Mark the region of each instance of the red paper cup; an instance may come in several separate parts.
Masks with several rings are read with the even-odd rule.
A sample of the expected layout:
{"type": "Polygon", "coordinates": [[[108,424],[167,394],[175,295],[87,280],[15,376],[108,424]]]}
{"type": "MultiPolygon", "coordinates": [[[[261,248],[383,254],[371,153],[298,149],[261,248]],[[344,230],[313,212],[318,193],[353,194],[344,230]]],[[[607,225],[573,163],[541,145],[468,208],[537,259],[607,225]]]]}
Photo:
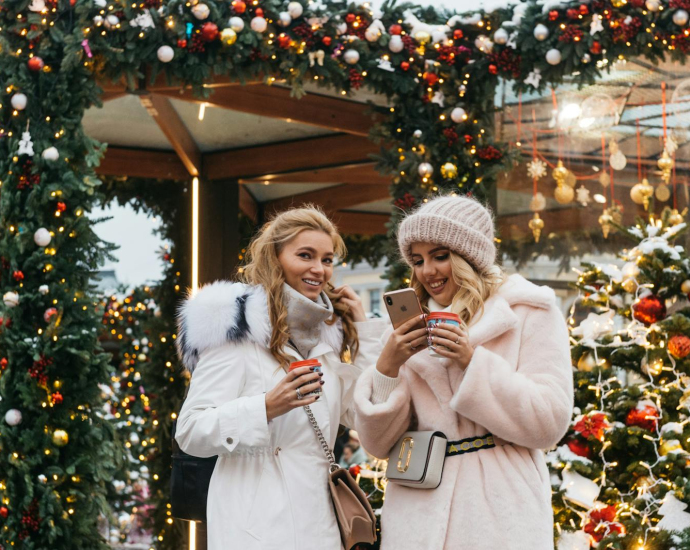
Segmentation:
{"type": "MultiPolygon", "coordinates": [[[[322,372],[322,366],[318,359],[310,359],[306,360],[298,361],[290,363],[289,370],[291,371],[298,368],[305,367],[313,367],[315,372],[322,372]]],[[[321,390],[317,389],[308,394],[321,395],[321,390]]]]}

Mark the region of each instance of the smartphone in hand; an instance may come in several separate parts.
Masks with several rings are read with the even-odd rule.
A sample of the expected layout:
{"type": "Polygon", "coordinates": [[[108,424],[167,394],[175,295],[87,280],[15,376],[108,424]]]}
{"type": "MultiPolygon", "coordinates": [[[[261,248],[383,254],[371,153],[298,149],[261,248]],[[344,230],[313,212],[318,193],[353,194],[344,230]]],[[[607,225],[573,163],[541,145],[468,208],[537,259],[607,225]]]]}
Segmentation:
{"type": "MultiPolygon", "coordinates": [[[[412,288],[408,288],[400,290],[384,293],[384,302],[393,326],[396,330],[401,324],[414,317],[419,318],[423,313],[422,308],[415,292],[412,288]]],[[[424,321],[420,318],[418,324],[412,330],[425,327],[424,321]]]]}

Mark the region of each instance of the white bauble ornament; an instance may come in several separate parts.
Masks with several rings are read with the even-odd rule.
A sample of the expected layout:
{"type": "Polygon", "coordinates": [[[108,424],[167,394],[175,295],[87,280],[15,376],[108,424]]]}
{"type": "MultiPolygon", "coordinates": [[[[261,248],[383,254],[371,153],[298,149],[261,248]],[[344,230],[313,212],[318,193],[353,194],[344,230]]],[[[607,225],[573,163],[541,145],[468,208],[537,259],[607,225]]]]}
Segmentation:
{"type": "Polygon", "coordinates": [[[418,139],[422,137],[422,131],[418,129],[413,132],[413,137],[417,138],[418,139]]]}
{"type": "Polygon", "coordinates": [[[97,15],[93,17],[93,23],[97,26],[99,26],[103,25],[104,21],[104,19],[101,15],[97,15]]]}
{"type": "Polygon", "coordinates": [[[44,160],[51,161],[55,161],[59,159],[59,152],[57,148],[55,147],[47,147],[42,153],[42,157],[44,160]]]}
{"type": "Polygon", "coordinates": [[[43,484],[47,483],[47,478],[45,475],[41,474],[37,476],[38,481],[43,484]]]}
{"type": "Polygon", "coordinates": [[[165,45],[158,48],[157,52],[157,56],[160,61],[164,63],[170,62],[174,57],[174,52],[173,48],[167,45],[165,45]]]}
{"type": "Polygon", "coordinates": [[[676,25],[680,26],[684,26],[688,23],[689,15],[687,11],[682,9],[678,9],[673,15],[673,21],[676,25]]]}
{"type": "Polygon", "coordinates": [[[461,107],[457,107],[452,110],[450,115],[452,120],[456,123],[460,123],[467,119],[466,111],[462,108],[461,107]]]}
{"type": "Polygon", "coordinates": [[[645,5],[648,10],[652,12],[656,12],[660,10],[661,4],[660,0],[646,0],[645,5]]]}
{"type": "Polygon", "coordinates": [[[618,149],[614,154],[610,155],[609,161],[612,168],[619,171],[624,169],[627,163],[627,160],[624,154],[618,149]]]}
{"type": "Polygon", "coordinates": [[[117,26],[120,22],[119,18],[115,15],[113,14],[109,14],[105,19],[105,26],[108,28],[112,28],[117,26]]]}
{"type": "Polygon", "coordinates": [[[45,228],[39,228],[34,234],[34,241],[37,246],[44,247],[48,246],[50,243],[52,238],[50,232],[45,228]]]}
{"type": "Polygon", "coordinates": [[[582,62],[586,64],[590,62],[591,62],[591,56],[588,52],[583,55],[582,62]]]}
{"type": "Polygon", "coordinates": [[[105,8],[107,5],[107,1],[105,0],[94,0],[94,5],[99,8],[105,8]]]}
{"type": "Polygon", "coordinates": [[[133,444],[137,445],[140,441],[140,439],[137,433],[136,432],[132,432],[129,437],[129,441],[133,444]]]}
{"type": "Polygon", "coordinates": [[[47,295],[49,292],[49,286],[47,285],[41,285],[38,290],[41,295],[47,295]]]}
{"type": "Polygon", "coordinates": [[[430,163],[424,162],[420,164],[418,168],[418,172],[421,177],[430,177],[433,173],[433,167],[430,163]]]}
{"type": "Polygon", "coordinates": [[[250,25],[251,29],[258,33],[262,33],[266,31],[267,27],[267,20],[263,17],[255,17],[251,20],[250,25]]]}
{"type": "Polygon", "coordinates": [[[9,409],[5,415],[5,421],[8,425],[12,426],[16,426],[21,423],[22,419],[22,415],[20,411],[16,409],[9,409]]]}
{"type": "Polygon", "coordinates": [[[340,22],[336,27],[336,34],[339,36],[345,34],[347,31],[347,23],[343,22],[340,22]]]}
{"type": "Polygon", "coordinates": [[[538,24],[534,29],[533,33],[535,38],[539,41],[544,41],[549,36],[549,32],[548,28],[544,25],[542,24],[538,24]]]}
{"type": "Polygon", "coordinates": [[[10,292],[5,293],[3,297],[3,301],[5,305],[9,308],[13,308],[17,306],[19,302],[19,297],[17,293],[12,291],[8,291],[10,292]]]}
{"type": "Polygon", "coordinates": [[[353,49],[348,49],[343,53],[343,58],[347,64],[353,65],[357,63],[360,59],[360,55],[358,51],[353,49]]]}
{"type": "Polygon", "coordinates": [[[382,33],[379,28],[373,26],[369,26],[365,32],[365,37],[368,42],[376,42],[380,38],[382,33]]]}
{"type": "Polygon", "coordinates": [[[28,100],[26,95],[22,93],[17,93],[12,96],[11,100],[11,104],[14,109],[19,110],[23,110],[26,108],[28,100]]]}
{"type": "Polygon", "coordinates": [[[546,54],[546,61],[551,65],[557,65],[561,62],[562,58],[561,52],[558,49],[554,48],[549,50],[546,54]]]}
{"type": "Polygon", "coordinates": [[[280,12],[280,13],[278,17],[277,24],[282,27],[286,27],[289,26],[292,21],[292,19],[291,15],[287,12],[280,12]]]}
{"type": "Polygon", "coordinates": [[[207,19],[210,14],[210,9],[207,5],[203,3],[199,3],[192,7],[191,10],[196,19],[201,20],[207,19]]]}
{"type": "Polygon", "coordinates": [[[402,38],[402,36],[398,35],[392,35],[390,39],[388,47],[393,53],[397,53],[401,52],[404,48],[404,44],[402,38]]]}
{"type": "Polygon", "coordinates": [[[243,19],[239,17],[235,16],[230,18],[229,23],[229,27],[237,33],[241,32],[244,28],[245,24],[243,19]]]}
{"type": "Polygon", "coordinates": [[[494,33],[493,38],[493,42],[500,45],[504,45],[508,42],[509,38],[508,32],[505,29],[501,28],[494,33]]]}
{"type": "Polygon", "coordinates": [[[301,16],[303,12],[303,7],[301,3],[296,1],[293,1],[288,4],[287,9],[288,12],[292,18],[297,18],[301,16]]]}

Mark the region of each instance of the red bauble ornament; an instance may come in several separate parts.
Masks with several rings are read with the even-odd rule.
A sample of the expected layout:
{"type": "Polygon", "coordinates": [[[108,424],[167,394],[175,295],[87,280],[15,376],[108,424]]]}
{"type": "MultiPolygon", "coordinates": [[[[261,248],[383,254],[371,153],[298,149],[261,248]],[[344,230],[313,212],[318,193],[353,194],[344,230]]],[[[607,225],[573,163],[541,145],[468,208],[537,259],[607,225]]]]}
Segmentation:
{"type": "Polygon", "coordinates": [[[392,35],[400,35],[402,32],[402,26],[399,24],[392,24],[389,29],[389,33],[392,35]]]}
{"type": "Polygon", "coordinates": [[[587,5],[585,4],[581,4],[579,7],[579,11],[580,15],[587,15],[589,14],[589,10],[587,5]]]}
{"type": "Polygon", "coordinates": [[[278,36],[278,43],[279,47],[285,49],[289,48],[291,42],[291,38],[284,34],[282,34],[278,36]]]}
{"type": "Polygon", "coordinates": [[[602,53],[602,47],[600,42],[598,41],[594,41],[591,46],[589,51],[593,54],[598,55],[602,53]]]}
{"type": "Polygon", "coordinates": [[[571,452],[579,456],[587,458],[591,458],[592,453],[590,447],[586,443],[581,441],[577,439],[569,439],[566,443],[571,452]]]}
{"type": "Polygon", "coordinates": [[[428,72],[424,73],[423,77],[429,86],[432,86],[438,82],[439,78],[437,74],[428,72]]]}
{"type": "Polygon", "coordinates": [[[60,392],[55,392],[51,394],[50,398],[51,402],[55,405],[58,405],[62,403],[64,398],[60,392]]]}
{"type": "Polygon", "coordinates": [[[185,39],[178,39],[177,44],[178,47],[183,49],[187,47],[187,40],[185,39]]]}
{"type": "Polygon", "coordinates": [[[264,10],[261,8],[256,8],[255,12],[255,16],[258,17],[264,17],[264,10]]]}
{"type": "Polygon", "coordinates": [[[410,66],[410,63],[407,61],[402,61],[400,65],[401,69],[405,71],[409,70],[410,66]]]}
{"type": "Polygon", "coordinates": [[[663,300],[653,294],[640,299],[637,303],[632,305],[633,313],[633,317],[646,325],[650,325],[659,321],[666,316],[666,308],[663,300]]]}
{"type": "Polygon", "coordinates": [[[577,19],[580,14],[578,10],[579,9],[571,8],[566,11],[567,18],[572,19],[577,19]]]}
{"type": "Polygon", "coordinates": [[[548,17],[550,21],[554,21],[558,19],[559,15],[559,12],[556,10],[551,10],[549,13],[548,17]]]}
{"type": "Polygon", "coordinates": [[[4,357],[0,359],[0,370],[4,370],[6,369],[8,365],[8,361],[6,357],[5,359],[4,357]]]}
{"type": "Polygon", "coordinates": [[[45,64],[41,57],[35,56],[30,58],[28,62],[28,69],[34,72],[38,72],[42,70],[45,64]]]}
{"type": "Polygon", "coordinates": [[[9,513],[9,511],[7,507],[5,506],[1,506],[0,509],[0,516],[3,518],[7,518],[9,513]]]}
{"type": "Polygon", "coordinates": [[[64,212],[66,209],[67,208],[66,203],[65,203],[61,201],[57,203],[57,208],[59,212],[64,212]]]}
{"type": "Polygon", "coordinates": [[[351,13],[348,13],[345,18],[346,22],[349,23],[353,23],[356,19],[356,18],[355,14],[351,13]]]}
{"type": "Polygon", "coordinates": [[[460,29],[456,29],[453,34],[454,39],[459,40],[463,38],[464,36],[464,34],[462,30],[460,29]]]}
{"type": "Polygon", "coordinates": [[[24,275],[23,272],[18,270],[13,273],[13,277],[15,281],[21,281],[24,279],[24,275]]]}
{"type": "Polygon", "coordinates": [[[645,0],[629,0],[629,4],[633,7],[638,8],[642,8],[644,5],[645,7],[645,0]]]}
{"type": "Polygon", "coordinates": [[[630,410],[626,418],[626,425],[631,426],[637,426],[650,431],[655,431],[659,414],[655,407],[650,405],[646,405],[641,408],[634,408],[630,410]]]}
{"type": "Polygon", "coordinates": [[[489,73],[493,75],[497,75],[498,73],[498,68],[496,65],[492,64],[490,64],[488,68],[489,73]]]}
{"type": "Polygon", "coordinates": [[[203,41],[207,42],[211,42],[217,39],[219,32],[218,28],[216,24],[212,22],[205,22],[201,27],[201,37],[203,41]]]}
{"type": "Polygon", "coordinates": [[[361,471],[361,467],[358,465],[353,465],[349,467],[349,471],[352,476],[356,477],[361,471]]]}
{"type": "Polygon", "coordinates": [[[330,46],[332,42],[332,38],[329,36],[324,36],[322,39],[322,43],[326,46],[330,46]]]}
{"type": "Polygon", "coordinates": [[[241,14],[245,12],[247,7],[245,2],[242,0],[233,0],[231,5],[235,13],[241,14]]]}
{"type": "Polygon", "coordinates": [[[682,359],[690,354],[690,338],[684,335],[676,335],[671,337],[668,343],[668,350],[672,355],[678,359],[682,359]]]}

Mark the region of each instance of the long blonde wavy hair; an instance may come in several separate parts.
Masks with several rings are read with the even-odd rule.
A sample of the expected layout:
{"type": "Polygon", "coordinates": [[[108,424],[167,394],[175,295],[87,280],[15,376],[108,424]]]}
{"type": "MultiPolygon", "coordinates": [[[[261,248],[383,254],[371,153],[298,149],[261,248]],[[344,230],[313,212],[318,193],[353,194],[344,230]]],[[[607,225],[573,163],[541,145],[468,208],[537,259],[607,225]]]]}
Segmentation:
{"type": "MultiPolygon", "coordinates": [[[[283,368],[288,366],[292,358],[282,351],[289,339],[287,320],[287,310],[284,298],[283,287],[285,276],[279,260],[279,256],[286,244],[304,230],[322,231],[332,238],[335,255],[341,259],[345,257],[347,251],[344,243],[335,226],[320,209],[312,205],[299,208],[293,208],[277,215],[263,226],[250,244],[246,254],[246,264],[238,275],[244,283],[263,286],[267,294],[269,318],[272,326],[272,332],[269,347],[271,353],[283,368]]],[[[333,292],[334,287],[328,282],[324,291],[333,304],[334,314],[327,322],[330,326],[341,319],[343,331],[343,345],[339,351],[341,360],[354,359],[360,346],[352,314],[348,306],[341,302],[333,292]]]]}
{"type": "MultiPolygon", "coordinates": [[[[484,310],[484,303],[496,293],[505,280],[506,275],[500,266],[494,265],[485,272],[481,274],[459,254],[450,250],[450,257],[452,278],[459,288],[452,300],[451,307],[451,312],[456,313],[468,326],[474,319],[477,314],[482,315],[484,310]]],[[[430,296],[415,274],[413,268],[409,286],[414,289],[425,311],[428,312],[428,304],[430,296]]]]}

